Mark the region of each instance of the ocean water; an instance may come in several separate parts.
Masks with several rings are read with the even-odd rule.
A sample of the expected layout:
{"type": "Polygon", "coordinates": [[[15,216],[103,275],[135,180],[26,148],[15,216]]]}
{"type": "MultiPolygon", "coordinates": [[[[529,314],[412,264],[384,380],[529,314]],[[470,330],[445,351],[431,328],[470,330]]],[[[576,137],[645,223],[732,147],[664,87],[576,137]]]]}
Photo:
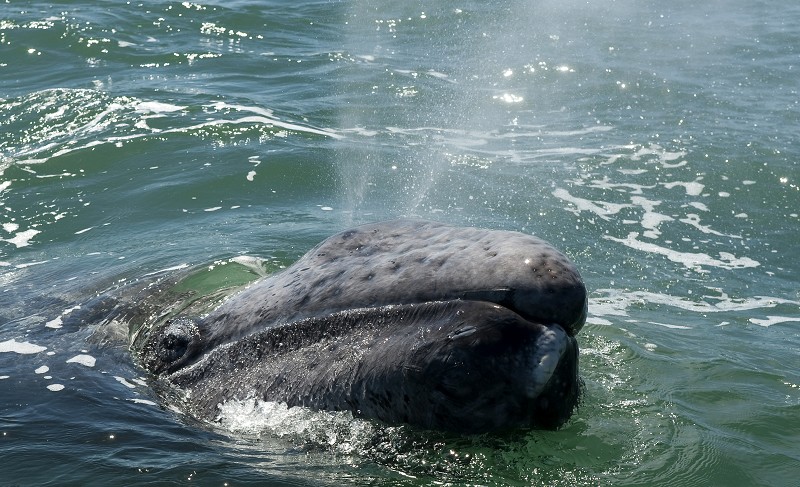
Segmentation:
{"type": "Polygon", "coordinates": [[[11,485],[671,485],[797,485],[800,474],[800,262],[797,256],[800,225],[800,3],[739,0],[698,2],[612,1],[395,2],[371,1],[43,2],[6,0],[0,8],[0,483],[11,485]],[[199,423],[168,402],[98,319],[97,293],[162,272],[197,265],[196,287],[211,289],[242,272],[242,263],[268,273],[289,265],[322,239],[348,226],[402,216],[520,231],[546,238],[576,261],[590,291],[589,320],[579,337],[584,396],[571,421],[558,431],[525,431],[502,436],[453,436],[265,403],[227,404],[218,423],[199,423]]]}

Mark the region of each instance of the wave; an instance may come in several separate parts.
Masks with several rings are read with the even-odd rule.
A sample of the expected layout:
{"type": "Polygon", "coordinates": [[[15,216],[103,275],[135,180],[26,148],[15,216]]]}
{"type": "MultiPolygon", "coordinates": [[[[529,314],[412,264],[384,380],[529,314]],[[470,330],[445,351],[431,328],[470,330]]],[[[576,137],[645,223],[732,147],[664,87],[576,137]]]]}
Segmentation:
{"type": "Polygon", "coordinates": [[[8,115],[0,123],[0,133],[6,133],[0,140],[0,172],[11,163],[22,165],[42,164],[57,157],[103,145],[123,146],[127,142],[143,138],[162,137],[171,134],[203,134],[208,128],[221,128],[223,134],[236,135],[236,126],[249,126],[267,136],[285,136],[290,133],[308,136],[321,136],[336,139],[345,137],[334,129],[322,128],[276,116],[272,110],[260,107],[216,101],[195,105],[178,104],[160,100],[149,100],[126,96],[114,97],[100,91],[88,89],[62,89],[38,91],[16,99],[0,100],[0,111],[8,115]]]}
{"type": "MultiPolygon", "coordinates": [[[[589,304],[590,316],[587,321],[597,325],[611,325],[612,321],[621,317],[629,317],[629,309],[655,306],[665,306],[694,313],[701,318],[709,314],[729,314],[735,319],[739,313],[779,308],[786,309],[789,316],[769,315],[764,319],[753,317],[748,312],[747,321],[765,327],[781,323],[800,321],[791,310],[800,305],[799,301],[779,297],[759,296],[740,298],[733,298],[720,289],[709,289],[713,294],[692,298],[648,291],[633,291],[621,289],[600,289],[593,292],[589,304]]],[[[690,326],[655,323],[672,328],[688,329],[690,326]]],[[[724,320],[720,325],[730,324],[724,320]]],[[[667,313],[663,315],[671,317],[672,313],[667,313]]]]}

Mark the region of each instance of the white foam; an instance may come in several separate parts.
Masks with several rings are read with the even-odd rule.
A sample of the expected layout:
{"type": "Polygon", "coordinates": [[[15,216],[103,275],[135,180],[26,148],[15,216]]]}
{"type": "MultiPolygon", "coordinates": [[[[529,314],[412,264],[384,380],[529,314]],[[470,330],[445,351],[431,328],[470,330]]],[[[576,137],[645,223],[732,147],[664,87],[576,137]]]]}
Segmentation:
{"type": "Polygon", "coordinates": [[[440,79],[456,84],[457,82],[453,80],[451,80],[447,74],[439,72],[436,71],[431,69],[426,72],[428,75],[438,79],[440,79]]]}
{"type": "Polygon", "coordinates": [[[29,229],[24,231],[16,233],[14,236],[8,239],[1,239],[14,245],[18,248],[25,247],[30,245],[30,240],[35,236],[42,232],[34,229],[29,229]]]}
{"type": "Polygon", "coordinates": [[[671,221],[675,220],[671,217],[654,211],[655,207],[661,204],[661,201],[652,201],[640,196],[632,196],[631,200],[634,205],[641,206],[645,211],[644,215],[642,215],[641,224],[646,230],[644,231],[643,236],[654,239],[658,237],[661,233],[659,229],[660,223],[671,221]]]}
{"type": "Polygon", "coordinates": [[[41,346],[28,342],[17,342],[14,338],[0,343],[0,353],[7,352],[11,352],[19,354],[35,354],[43,351],[47,349],[47,347],[41,346]]]}
{"type": "MultiPolygon", "coordinates": [[[[600,179],[596,179],[591,181],[587,186],[592,188],[605,189],[617,189],[621,188],[630,190],[630,194],[639,195],[643,194],[645,189],[651,189],[655,187],[655,185],[650,186],[632,183],[615,183],[610,180],[607,175],[600,179]]],[[[577,184],[581,184],[584,182],[579,180],[574,182],[577,184]]]]}
{"type": "Polygon", "coordinates": [[[184,110],[188,107],[183,106],[173,105],[171,104],[153,101],[140,101],[134,105],[135,111],[142,113],[156,113],[154,114],[169,113],[184,110]]]}
{"type": "Polygon", "coordinates": [[[158,405],[154,402],[150,400],[135,398],[129,398],[128,401],[138,404],[142,404],[154,406],[158,405]]]}
{"type": "Polygon", "coordinates": [[[602,318],[601,318],[594,316],[588,316],[585,323],[590,324],[604,326],[610,326],[614,324],[609,320],[602,318]]]}
{"type": "Polygon", "coordinates": [[[684,330],[688,329],[692,329],[692,327],[684,325],[677,325],[664,323],[656,322],[651,322],[653,321],[649,322],[649,323],[667,328],[674,329],[680,329],[684,330]]]}
{"type": "Polygon", "coordinates": [[[628,204],[620,204],[604,202],[596,202],[581,198],[571,195],[566,189],[558,188],[551,193],[558,198],[573,204],[578,209],[574,213],[578,214],[581,211],[588,211],[597,215],[604,220],[610,220],[609,216],[619,213],[623,209],[632,206],[628,204]]]}
{"type": "Polygon", "coordinates": [[[124,377],[114,376],[114,379],[125,386],[132,389],[136,387],[135,385],[127,381],[124,377]]]}
{"type": "Polygon", "coordinates": [[[719,259],[714,258],[705,253],[697,253],[676,251],[653,243],[638,241],[639,232],[630,232],[626,238],[618,238],[610,236],[602,236],[606,239],[621,243],[631,248],[649,253],[662,255],[674,262],[680,263],[690,269],[697,271],[702,271],[701,266],[708,266],[729,269],[736,269],[758,267],[761,263],[747,257],[739,257],[727,252],[719,252],[719,259]]]}
{"type": "MultiPolygon", "coordinates": [[[[683,160],[676,163],[669,163],[687,156],[687,151],[669,151],[657,144],[650,144],[650,145],[640,147],[635,153],[630,156],[630,159],[635,161],[640,159],[644,156],[655,156],[660,164],[666,169],[681,167],[687,164],[687,161],[683,160]]],[[[636,146],[630,146],[627,148],[633,148],[636,146]]]]}
{"type": "Polygon", "coordinates": [[[48,390],[56,392],[59,391],[63,390],[65,387],[63,384],[59,384],[55,383],[57,384],[51,384],[46,386],[48,390]]]}
{"type": "Polygon", "coordinates": [[[690,196],[697,196],[701,194],[705,186],[697,181],[691,182],[677,182],[663,183],[663,186],[669,189],[677,186],[681,186],[685,188],[686,194],[690,196]]]}
{"type": "Polygon", "coordinates": [[[59,316],[45,323],[45,327],[57,329],[62,327],[63,323],[61,316],[59,316]]]}
{"type": "Polygon", "coordinates": [[[258,401],[254,399],[239,401],[229,401],[219,405],[219,415],[217,419],[223,427],[231,431],[249,434],[258,434],[267,433],[274,436],[299,439],[303,443],[311,443],[333,448],[340,453],[350,453],[368,448],[369,444],[374,437],[375,431],[374,426],[368,421],[355,418],[349,411],[316,411],[301,407],[289,407],[284,403],[258,401]]]}
{"type": "Polygon", "coordinates": [[[592,317],[605,316],[628,316],[627,309],[632,305],[645,303],[669,306],[702,314],[722,312],[737,312],[773,308],[779,305],[793,305],[800,306],[800,301],[764,296],[758,296],[746,298],[732,298],[725,293],[717,289],[718,295],[705,295],[693,300],[683,297],[645,291],[632,291],[617,289],[600,289],[593,293],[603,295],[590,298],[589,307],[592,317]]]}
{"type": "MultiPolygon", "coordinates": [[[[271,110],[258,107],[251,107],[218,102],[206,107],[218,110],[231,110],[257,114],[232,120],[228,119],[208,120],[187,126],[183,125],[165,129],[150,128],[147,123],[148,118],[161,117],[187,109],[186,107],[159,102],[138,100],[125,97],[118,97],[109,102],[103,111],[99,113],[91,120],[67,133],[50,131],[39,144],[18,150],[15,154],[19,165],[44,163],[52,158],[102,145],[109,144],[119,147],[125,142],[149,137],[154,134],[185,133],[219,125],[236,124],[259,124],[304,133],[309,133],[339,139],[344,136],[334,130],[307,126],[297,123],[285,122],[274,116],[271,110]],[[83,144],[65,145],[55,142],[47,143],[45,140],[60,136],[69,135],[81,140],[80,135],[97,133],[109,127],[113,122],[122,125],[126,123],[142,132],[125,135],[96,138],[83,144]],[[139,116],[139,119],[130,119],[131,116],[139,116]],[[124,122],[119,122],[118,118],[123,118],[124,122]]],[[[59,90],[77,93],[84,91],[90,93],[83,97],[92,99],[98,96],[96,90],[59,90]]],[[[25,243],[34,235],[20,234],[13,242],[25,243]]]]}
{"type": "Polygon", "coordinates": [[[523,102],[524,98],[518,95],[510,93],[504,93],[501,95],[493,95],[493,99],[509,104],[514,104],[523,102]]]}
{"type": "Polygon", "coordinates": [[[20,264],[15,265],[15,268],[19,269],[23,269],[29,267],[37,265],[39,265],[49,262],[47,261],[36,261],[32,262],[20,264]]]}
{"type": "Polygon", "coordinates": [[[143,277],[147,277],[155,275],[169,272],[184,269],[190,266],[188,265],[190,264],[183,263],[185,264],[181,264],[174,266],[151,272],[144,274],[143,277]]]}
{"type": "Polygon", "coordinates": [[[95,357],[85,354],[79,354],[67,360],[66,363],[77,363],[84,366],[89,367],[94,367],[96,362],[95,357]]]}
{"type": "MultiPolygon", "coordinates": [[[[329,129],[321,129],[293,123],[284,122],[275,117],[272,110],[255,107],[231,104],[223,102],[216,102],[211,106],[218,110],[230,109],[243,112],[248,112],[256,114],[257,116],[244,117],[236,120],[222,120],[213,122],[238,124],[243,123],[262,123],[298,132],[303,132],[326,136],[337,139],[343,138],[341,135],[329,129]]],[[[211,122],[212,125],[219,124],[211,122]]]]}
{"type": "Polygon", "coordinates": [[[262,258],[244,255],[240,255],[229,259],[230,262],[234,262],[247,268],[256,274],[260,276],[264,276],[268,274],[264,267],[265,259],[262,258]]]}
{"type": "Polygon", "coordinates": [[[707,226],[700,224],[700,219],[699,215],[691,213],[693,214],[687,214],[685,218],[680,219],[681,222],[688,224],[694,227],[699,230],[703,233],[708,234],[733,238],[739,239],[743,238],[741,236],[725,234],[714,230],[707,226]]]}
{"type": "Polygon", "coordinates": [[[33,371],[37,374],[43,374],[49,371],[49,367],[45,365],[39,367],[33,371]]]}
{"type": "Polygon", "coordinates": [[[750,318],[749,321],[754,324],[764,327],[768,327],[777,324],[789,322],[800,322],[800,317],[769,316],[765,319],[750,318]]]}

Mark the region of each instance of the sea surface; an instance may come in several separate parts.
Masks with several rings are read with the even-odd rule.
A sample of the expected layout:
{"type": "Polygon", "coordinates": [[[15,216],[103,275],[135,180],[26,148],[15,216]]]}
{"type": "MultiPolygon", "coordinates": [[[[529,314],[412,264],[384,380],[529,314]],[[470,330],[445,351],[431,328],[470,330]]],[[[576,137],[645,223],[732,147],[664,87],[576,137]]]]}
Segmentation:
{"type": "Polygon", "coordinates": [[[755,0],[442,1],[3,1],[0,5],[0,485],[277,485],[790,486],[800,479],[800,2],[755,0]],[[589,319],[579,338],[584,396],[571,421],[558,431],[523,431],[500,436],[462,436],[420,431],[269,403],[228,403],[214,423],[196,422],[163,397],[123,346],[113,346],[93,317],[95,295],[151,276],[194,266],[203,273],[196,286],[216,287],[244,263],[270,273],[285,268],[324,238],[349,226],[403,216],[530,233],[550,241],[576,262],[590,291],[589,319]]]}

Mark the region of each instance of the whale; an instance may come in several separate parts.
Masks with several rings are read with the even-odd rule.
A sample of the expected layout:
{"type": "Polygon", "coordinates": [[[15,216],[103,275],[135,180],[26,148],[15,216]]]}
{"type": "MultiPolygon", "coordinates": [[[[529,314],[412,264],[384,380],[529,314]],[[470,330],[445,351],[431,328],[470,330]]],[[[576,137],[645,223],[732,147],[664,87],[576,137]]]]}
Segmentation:
{"type": "Polygon", "coordinates": [[[403,219],[362,225],[328,237],[285,270],[259,278],[220,298],[202,313],[187,307],[142,313],[131,325],[129,339],[131,352],[153,380],[183,402],[182,408],[201,420],[217,421],[221,406],[230,401],[272,401],[319,410],[351,412],[354,416],[389,424],[406,424],[416,428],[471,433],[483,433],[535,428],[556,429],[568,421],[580,401],[577,336],[587,317],[587,290],[575,265],[561,252],[541,238],[519,232],[454,226],[434,221],[403,219]]]}

